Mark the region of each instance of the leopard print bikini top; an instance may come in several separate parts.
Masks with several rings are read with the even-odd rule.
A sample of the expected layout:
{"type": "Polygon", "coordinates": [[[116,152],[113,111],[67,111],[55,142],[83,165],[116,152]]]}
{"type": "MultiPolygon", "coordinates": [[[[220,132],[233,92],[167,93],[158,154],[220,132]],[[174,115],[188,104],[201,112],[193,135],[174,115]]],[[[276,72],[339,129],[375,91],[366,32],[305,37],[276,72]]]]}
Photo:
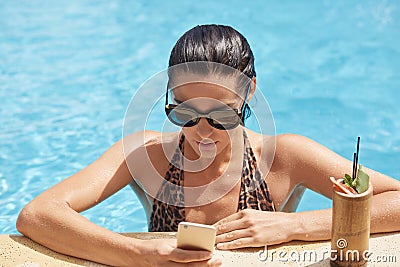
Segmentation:
{"type": "MultiPolygon", "coordinates": [[[[152,212],[150,216],[149,227],[150,232],[172,232],[177,231],[179,222],[185,221],[185,214],[183,186],[183,169],[175,166],[183,166],[183,152],[184,135],[182,134],[179,142],[179,146],[175,152],[165,175],[165,179],[162,184],[153,203],[152,212]],[[168,200],[164,203],[158,199],[168,200]],[[171,205],[167,203],[177,203],[178,205],[171,205]],[[176,187],[170,187],[171,184],[176,185],[176,187]]],[[[261,175],[258,169],[255,156],[250,144],[245,130],[243,130],[244,142],[245,149],[244,152],[240,194],[238,204],[238,211],[249,208],[265,211],[276,211],[265,180],[261,175]],[[256,189],[253,188],[256,184],[256,189]]]]}

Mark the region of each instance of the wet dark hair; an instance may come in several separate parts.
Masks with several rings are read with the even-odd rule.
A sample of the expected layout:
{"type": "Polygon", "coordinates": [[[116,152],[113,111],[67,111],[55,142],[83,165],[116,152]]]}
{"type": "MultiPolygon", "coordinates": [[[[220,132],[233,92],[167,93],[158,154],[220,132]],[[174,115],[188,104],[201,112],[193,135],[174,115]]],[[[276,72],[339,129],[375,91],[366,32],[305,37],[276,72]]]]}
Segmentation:
{"type": "Polygon", "coordinates": [[[171,52],[169,60],[169,67],[179,64],[196,61],[207,61],[219,63],[227,65],[242,72],[251,79],[256,76],[254,64],[254,57],[249,44],[244,36],[230,26],[210,24],[212,25],[199,25],[191,29],[182,35],[176,43],[171,52]]]}
{"type": "MultiPolygon", "coordinates": [[[[169,60],[169,67],[183,63],[199,61],[205,61],[218,63],[226,65],[238,70],[250,78],[256,77],[254,62],[254,56],[249,44],[244,36],[230,26],[210,24],[211,25],[199,25],[184,33],[177,41],[171,52],[169,60]]],[[[244,119],[250,116],[250,107],[245,103],[243,118],[244,119]]]]}

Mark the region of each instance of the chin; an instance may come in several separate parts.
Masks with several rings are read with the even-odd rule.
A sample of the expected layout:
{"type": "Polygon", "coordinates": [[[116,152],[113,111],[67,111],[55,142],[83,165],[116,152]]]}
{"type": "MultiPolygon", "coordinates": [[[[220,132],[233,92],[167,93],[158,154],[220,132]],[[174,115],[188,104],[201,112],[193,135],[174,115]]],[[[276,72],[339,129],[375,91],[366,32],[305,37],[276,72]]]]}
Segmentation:
{"type": "Polygon", "coordinates": [[[201,158],[216,158],[214,157],[218,154],[218,150],[217,153],[214,153],[214,151],[198,151],[200,157],[201,155],[201,158]]]}
{"type": "Polygon", "coordinates": [[[216,156],[222,152],[227,146],[227,144],[223,144],[220,142],[218,142],[215,147],[216,148],[216,152],[215,150],[200,150],[199,147],[197,147],[196,152],[200,154],[201,153],[202,153],[201,156],[206,158],[210,158],[216,156]]]}

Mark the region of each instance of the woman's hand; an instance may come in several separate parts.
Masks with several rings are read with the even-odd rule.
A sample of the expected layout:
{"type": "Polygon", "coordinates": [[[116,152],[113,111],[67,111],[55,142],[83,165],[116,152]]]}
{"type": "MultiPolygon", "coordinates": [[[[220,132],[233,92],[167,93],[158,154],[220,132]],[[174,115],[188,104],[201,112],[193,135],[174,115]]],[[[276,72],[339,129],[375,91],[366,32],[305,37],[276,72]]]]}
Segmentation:
{"type": "Polygon", "coordinates": [[[216,241],[218,250],[233,249],[245,247],[256,247],[281,243],[293,240],[295,232],[298,228],[293,213],[273,212],[263,211],[251,209],[245,209],[229,216],[221,220],[214,224],[217,229],[217,234],[216,241]]]}
{"type": "Polygon", "coordinates": [[[140,245],[137,247],[139,255],[135,255],[138,257],[134,257],[134,266],[200,266],[219,266],[223,263],[218,259],[212,259],[212,253],[207,251],[201,251],[187,250],[181,249],[176,247],[176,239],[154,239],[152,240],[147,240],[141,241],[140,245]]]}

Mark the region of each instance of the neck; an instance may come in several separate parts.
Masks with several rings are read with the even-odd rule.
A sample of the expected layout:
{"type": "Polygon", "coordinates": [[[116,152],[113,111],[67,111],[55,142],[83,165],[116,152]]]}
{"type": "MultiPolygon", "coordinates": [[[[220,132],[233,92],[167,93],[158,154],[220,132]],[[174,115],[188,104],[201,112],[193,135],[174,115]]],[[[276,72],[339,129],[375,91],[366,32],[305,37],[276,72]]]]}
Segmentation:
{"type": "Polygon", "coordinates": [[[231,137],[231,142],[225,147],[221,151],[217,151],[215,157],[202,157],[197,154],[189,144],[185,142],[185,152],[184,150],[185,158],[189,160],[184,162],[185,170],[198,170],[196,172],[199,174],[203,174],[208,177],[212,177],[214,176],[218,177],[228,169],[226,168],[231,168],[238,164],[241,166],[242,164],[243,150],[243,130],[240,126],[230,132],[231,137]]]}

